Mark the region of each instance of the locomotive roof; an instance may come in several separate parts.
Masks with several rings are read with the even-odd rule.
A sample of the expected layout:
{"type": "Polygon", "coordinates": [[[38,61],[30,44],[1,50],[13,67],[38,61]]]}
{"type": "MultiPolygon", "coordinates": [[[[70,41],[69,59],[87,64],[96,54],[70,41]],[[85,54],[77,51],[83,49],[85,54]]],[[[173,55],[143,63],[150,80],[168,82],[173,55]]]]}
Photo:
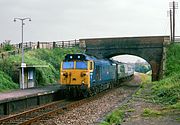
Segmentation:
{"type": "Polygon", "coordinates": [[[92,60],[96,60],[96,58],[95,57],[84,54],[80,53],[76,53],[78,54],[68,54],[66,55],[64,60],[66,61],[79,60],[83,61],[92,60]]]}
{"type": "Polygon", "coordinates": [[[111,64],[116,63],[117,64],[122,62],[118,62],[118,63],[114,60],[104,59],[100,59],[96,58],[96,57],[81,53],[76,53],[78,54],[67,54],[65,57],[64,61],[75,61],[73,60],[85,61],[92,60],[96,62],[97,63],[111,64]]]}
{"type": "Polygon", "coordinates": [[[64,61],[70,61],[75,60],[86,61],[90,60],[99,61],[110,61],[106,59],[99,59],[93,56],[88,55],[86,54],[78,53],[76,54],[67,54],[65,57],[64,61]]]}

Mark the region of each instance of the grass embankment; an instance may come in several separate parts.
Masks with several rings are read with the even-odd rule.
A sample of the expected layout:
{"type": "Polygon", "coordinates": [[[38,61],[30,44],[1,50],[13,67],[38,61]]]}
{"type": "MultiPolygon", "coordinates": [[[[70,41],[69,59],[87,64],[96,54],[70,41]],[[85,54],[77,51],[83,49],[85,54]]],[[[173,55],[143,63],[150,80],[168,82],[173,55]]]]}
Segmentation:
{"type": "MultiPolygon", "coordinates": [[[[36,83],[40,86],[48,84],[55,83],[59,78],[59,71],[60,63],[64,58],[64,56],[68,53],[76,53],[82,51],[77,48],[71,48],[65,49],[58,48],[54,49],[38,49],[33,51],[29,51],[25,53],[25,63],[28,65],[48,65],[48,67],[46,68],[36,68],[36,83]]],[[[19,78],[19,71],[18,67],[20,66],[21,60],[21,55],[18,55],[14,56],[10,56],[9,58],[2,60],[0,60],[0,91],[5,90],[18,88],[19,78]]]]}
{"type": "MultiPolygon", "coordinates": [[[[167,56],[166,66],[165,77],[164,79],[158,82],[154,82],[153,91],[153,93],[155,97],[155,101],[161,103],[168,105],[177,105],[177,103],[180,104],[180,44],[178,43],[174,43],[176,44],[173,44],[168,47],[167,56]]],[[[178,106],[176,107],[180,109],[180,108],[178,106]]]]}

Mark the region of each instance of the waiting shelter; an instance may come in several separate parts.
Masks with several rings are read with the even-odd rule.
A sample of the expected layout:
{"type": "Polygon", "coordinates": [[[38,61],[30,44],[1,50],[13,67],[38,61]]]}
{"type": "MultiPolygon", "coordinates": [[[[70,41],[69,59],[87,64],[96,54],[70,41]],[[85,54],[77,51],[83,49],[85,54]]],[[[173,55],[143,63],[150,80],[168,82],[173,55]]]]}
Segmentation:
{"type": "MultiPolygon", "coordinates": [[[[45,68],[50,66],[46,65],[25,65],[27,64],[23,65],[24,69],[24,88],[32,88],[37,86],[36,83],[36,68],[45,68]]],[[[22,79],[22,66],[18,68],[20,68],[19,74],[19,78],[20,88],[22,89],[23,88],[22,79]]]]}

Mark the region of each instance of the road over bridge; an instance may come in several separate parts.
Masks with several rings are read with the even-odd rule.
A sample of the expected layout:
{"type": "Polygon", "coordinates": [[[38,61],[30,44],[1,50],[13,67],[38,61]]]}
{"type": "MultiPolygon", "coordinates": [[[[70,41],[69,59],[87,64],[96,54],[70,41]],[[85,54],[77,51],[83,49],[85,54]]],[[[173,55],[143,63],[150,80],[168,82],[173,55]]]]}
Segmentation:
{"type": "Polygon", "coordinates": [[[92,55],[97,57],[100,58],[110,58],[114,56],[126,54],[138,56],[144,59],[151,65],[152,69],[152,80],[155,81],[160,79],[162,75],[164,68],[164,62],[166,53],[165,50],[166,45],[167,45],[170,43],[169,36],[147,36],[145,37],[129,37],[109,38],[100,38],[84,39],[80,39],[80,47],[84,49],[86,54],[92,55]]]}

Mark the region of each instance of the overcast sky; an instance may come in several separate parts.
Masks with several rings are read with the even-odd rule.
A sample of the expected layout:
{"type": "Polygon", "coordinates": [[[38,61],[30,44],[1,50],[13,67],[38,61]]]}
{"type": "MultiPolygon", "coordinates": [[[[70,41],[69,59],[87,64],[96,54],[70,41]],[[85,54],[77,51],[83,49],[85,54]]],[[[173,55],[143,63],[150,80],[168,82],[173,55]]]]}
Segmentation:
{"type": "MultiPolygon", "coordinates": [[[[19,43],[21,40],[21,21],[13,22],[13,18],[17,17],[21,18],[24,17],[29,17],[33,20],[30,22],[25,20],[24,33],[24,41],[48,41],[67,40],[84,38],[99,37],[111,37],[134,36],[166,35],[170,34],[169,33],[169,17],[167,17],[167,11],[169,8],[169,3],[172,0],[0,0],[0,13],[1,17],[0,22],[0,42],[4,42],[4,40],[10,40],[14,43],[19,43]]],[[[178,30],[180,27],[180,18],[179,10],[176,11],[177,20],[177,35],[180,34],[180,30],[178,30]]]]}
{"type": "Polygon", "coordinates": [[[119,55],[114,57],[111,59],[116,60],[121,62],[130,63],[136,63],[138,61],[143,62],[147,62],[147,61],[140,57],[132,55],[119,55]]]}

